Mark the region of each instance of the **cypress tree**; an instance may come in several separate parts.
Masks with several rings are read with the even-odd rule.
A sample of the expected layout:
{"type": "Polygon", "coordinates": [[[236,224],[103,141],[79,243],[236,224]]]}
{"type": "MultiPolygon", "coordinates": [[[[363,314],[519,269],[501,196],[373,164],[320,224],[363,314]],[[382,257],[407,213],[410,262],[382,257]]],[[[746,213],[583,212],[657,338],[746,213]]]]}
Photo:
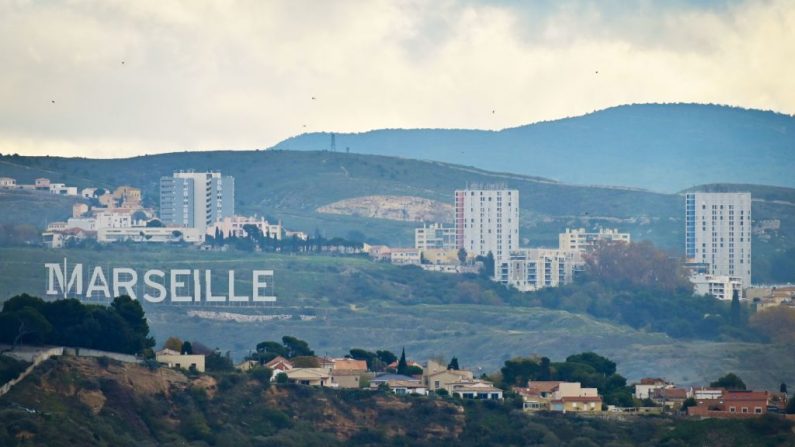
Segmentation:
{"type": "Polygon", "coordinates": [[[453,357],[447,367],[448,370],[460,370],[459,362],[458,361],[457,357],[453,357]]]}
{"type": "Polygon", "coordinates": [[[739,291],[735,289],[733,293],[731,304],[730,316],[732,324],[736,326],[740,325],[741,319],[741,311],[739,295],[739,291]]]}
{"type": "Polygon", "coordinates": [[[405,346],[402,350],[401,356],[398,363],[397,369],[397,373],[406,375],[408,371],[408,367],[407,362],[405,356],[405,346]]]}

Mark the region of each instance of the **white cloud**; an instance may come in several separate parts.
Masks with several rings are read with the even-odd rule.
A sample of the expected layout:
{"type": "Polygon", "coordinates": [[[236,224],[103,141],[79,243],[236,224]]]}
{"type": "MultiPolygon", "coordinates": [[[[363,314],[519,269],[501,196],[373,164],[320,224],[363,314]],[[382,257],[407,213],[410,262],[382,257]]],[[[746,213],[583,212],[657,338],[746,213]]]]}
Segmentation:
{"type": "Polygon", "coordinates": [[[688,101],[722,103],[794,113],[795,91],[791,75],[795,53],[795,10],[786,0],[737,2],[698,8],[641,1],[628,8],[625,3],[568,2],[529,7],[508,3],[485,3],[461,1],[352,2],[166,2],[158,1],[114,2],[88,0],[67,2],[5,2],[0,6],[0,152],[110,157],[175,150],[267,147],[290,135],[313,130],[360,131],[383,127],[448,127],[499,128],[582,113],[623,103],[688,101]]]}

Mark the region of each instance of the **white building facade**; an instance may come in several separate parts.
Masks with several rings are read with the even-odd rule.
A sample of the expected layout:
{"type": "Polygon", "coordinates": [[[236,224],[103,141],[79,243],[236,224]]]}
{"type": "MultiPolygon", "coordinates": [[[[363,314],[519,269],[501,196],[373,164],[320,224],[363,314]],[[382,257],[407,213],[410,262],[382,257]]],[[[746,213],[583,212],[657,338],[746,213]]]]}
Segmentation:
{"type": "Polygon", "coordinates": [[[691,276],[690,280],[693,284],[694,290],[694,294],[699,295],[711,295],[720,300],[731,300],[736,290],[740,299],[744,299],[743,290],[743,282],[741,278],[724,275],[716,275],[698,274],[691,276]]]}
{"type": "Polygon", "coordinates": [[[200,243],[204,242],[205,238],[204,232],[196,228],[166,227],[129,227],[125,228],[97,228],[97,241],[102,243],[125,242],[123,241],[162,243],[177,242],[200,243]]]}
{"type": "Polygon", "coordinates": [[[575,277],[584,267],[584,262],[580,252],[568,250],[544,249],[521,249],[512,251],[508,258],[496,262],[497,280],[503,284],[511,286],[523,292],[535,291],[545,287],[556,287],[574,282],[575,277]]]}
{"type": "Polygon", "coordinates": [[[630,243],[630,233],[621,233],[616,229],[601,229],[597,232],[588,232],[583,228],[571,230],[567,228],[564,233],[559,233],[559,249],[564,250],[571,250],[583,253],[590,251],[598,242],[607,241],[630,243]]]}
{"type": "Polygon", "coordinates": [[[500,260],[508,258],[511,252],[519,247],[519,191],[514,189],[508,189],[502,185],[473,185],[463,190],[455,190],[455,213],[456,247],[465,249],[467,253],[476,256],[485,256],[491,253],[494,257],[496,267],[500,260]]]}
{"type": "Polygon", "coordinates": [[[455,226],[445,226],[444,224],[434,223],[435,224],[425,225],[421,228],[415,228],[415,248],[420,250],[435,249],[453,249],[458,248],[456,236],[456,230],[455,226]]]}
{"type": "Polygon", "coordinates": [[[206,235],[215,236],[217,230],[226,238],[233,236],[240,238],[248,237],[245,227],[248,225],[252,225],[257,228],[266,237],[281,240],[283,236],[283,227],[280,223],[273,224],[261,217],[231,216],[227,216],[219,220],[207,228],[206,235]]]}
{"type": "Polygon", "coordinates": [[[686,193],[686,212],[685,216],[686,236],[685,244],[687,261],[691,263],[698,263],[706,265],[708,275],[735,277],[742,279],[742,287],[749,287],[751,283],[751,236],[752,232],[751,209],[751,193],[704,193],[686,193]]]}

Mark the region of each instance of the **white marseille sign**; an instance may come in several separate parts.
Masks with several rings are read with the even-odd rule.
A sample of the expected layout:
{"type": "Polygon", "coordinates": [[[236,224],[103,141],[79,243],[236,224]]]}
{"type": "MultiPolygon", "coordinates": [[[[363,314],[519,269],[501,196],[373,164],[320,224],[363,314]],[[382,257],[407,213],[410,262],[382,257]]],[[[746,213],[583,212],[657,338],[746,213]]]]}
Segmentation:
{"type": "Polygon", "coordinates": [[[66,257],[62,263],[44,263],[47,274],[47,285],[46,294],[51,296],[102,297],[109,299],[126,294],[133,299],[138,299],[136,292],[142,279],[145,290],[141,298],[152,303],[160,303],[166,300],[176,303],[202,302],[209,303],[252,303],[275,302],[276,298],[273,294],[274,270],[252,270],[251,275],[251,293],[239,295],[235,288],[235,270],[227,270],[227,289],[224,294],[216,295],[212,287],[213,270],[203,269],[172,269],[167,271],[156,269],[146,270],[141,277],[135,269],[123,267],[108,269],[108,275],[100,265],[92,269],[84,269],[82,263],[76,263],[69,272],[66,257]]]}

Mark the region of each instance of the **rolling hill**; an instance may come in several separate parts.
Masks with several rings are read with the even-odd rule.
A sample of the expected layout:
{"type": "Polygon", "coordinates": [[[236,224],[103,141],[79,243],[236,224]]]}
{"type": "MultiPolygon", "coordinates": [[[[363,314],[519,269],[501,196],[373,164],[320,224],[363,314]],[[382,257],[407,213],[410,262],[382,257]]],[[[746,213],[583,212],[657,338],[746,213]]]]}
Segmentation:
{"type": "MultiPolygon", "coordinates": [[[[188,152],[108,160],[77,158],[0,156],[0,175],[13,177],[24,183],[42,175],[71,185],[111,187],[126,184],[142,188],[146,205],[157,207],[159,177],[180,169],[219,170],[236,178],[237,213],[258,214],[283,221],[287,227],[312,233],[319,230],[327,236],[339,236],[375,243],[409,245],[413,243],[413,229],[420,223],[340,213],[323,213],[320,209],[344,200],[375,196],[413,197],[451,205],[454,190],[469,183],[504,183],[520,191],[522,244],[530,246],[556,246],[558,233],[569,227],[616,227],[631,233],[634,240],[647,239],[675,254],[679,254],[683,239],[682,198],[676,194],[664,194],[629,188],[576,186],[537,177],[491,172],[452,164],[369,155],[322,152],[269,150],[265,151],[244,151],[188,152]]],[[[698,188],[728,188],[750,190],[754,193],[754,220],[771,225],[760,226],[754,241],[754,277],[759,283],[786,280],[786,272],[778,280],[770,275],[776,258],[791,256],[787,251],[795,246],[795,189],[748,185],[712,185],[698,188]]],[[[34,224],[66,218],[67,202],[56,206],[42,205],[39,201],[51,199],[48,195],[19,193],[0,194],[4,222],[19,219],[34,224]]]]}
{"type": "MultiPolygon", "coordinates": [[[[475,166],[484,169],[550,177],[568,183],[631,186],[666,192],[674,192],[696,184],[734,182],[795,187],[795,117],[773,112],[703,104],[639,104],[614,107],[580,116],[494,131],[455,129],[385,129],[359,133],[335,133],[337,151],[396,156],[415,159],[424,159],[475,166]]],[[[309,133],[290,138],[275,145],[276,149],[305,150],[329,150],[331,133],[309,133]]]]}

